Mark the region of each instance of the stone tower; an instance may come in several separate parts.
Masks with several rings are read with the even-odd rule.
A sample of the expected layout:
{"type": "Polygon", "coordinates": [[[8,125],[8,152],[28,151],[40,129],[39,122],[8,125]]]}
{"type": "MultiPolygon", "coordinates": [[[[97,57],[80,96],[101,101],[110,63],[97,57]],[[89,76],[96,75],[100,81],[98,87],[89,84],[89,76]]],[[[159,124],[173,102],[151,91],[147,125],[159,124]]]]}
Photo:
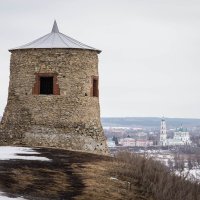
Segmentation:
{"type": "Polygon", "coordinates": [[[100,120],[99,94],[98,87],[99,82],[98,71],[98,55],[101,51],[79,42],[59,32],[56,20],[50,33],[28,44],[9,50],[11,52],[10,71],[10,78],[8,100],[0,126],[0,145],[22,145],[35,146],[54,147],[105,154],[108,152],[105,138],[100,120]]]}
{"type": "Polygon", "coordinates": [[[164,118],[163,117],[161,121],[160,134],[160,141],[159,142],[161,146],[166,146],[167,139],[167,135],[166,122],[164,118]]]}

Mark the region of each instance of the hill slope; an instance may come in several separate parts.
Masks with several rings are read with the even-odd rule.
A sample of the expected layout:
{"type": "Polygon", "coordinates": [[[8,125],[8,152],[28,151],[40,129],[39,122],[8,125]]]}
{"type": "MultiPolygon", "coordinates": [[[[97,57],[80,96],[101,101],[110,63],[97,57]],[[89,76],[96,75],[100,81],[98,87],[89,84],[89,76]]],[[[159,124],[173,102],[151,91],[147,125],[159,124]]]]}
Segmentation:
{"type": "MultiPolygon", "coordinates": [[[[71,199],[88,200],[93,199],[97,200],[104,199],[129,199],[127,193],[127,182],[111,177],[109,170],[112,168],[112,158],[93,154],[63,150],[42,148],[38,148],[27,154],[22,152],[17,154],[18,158],[13,160],[0,160],[0,191],[5,193],[4,195],[12,197],[22,197],[25,199],[43,200],[48,199],[65,199],[69,200],[71,199]],[[38,159],[33,159],[36,155],[38,159]]],[[[140,193],[140,189],[136,189],[137,199],[144,199],[140,193]]]]}
{"type": "Polygon", "coordinates": [[[0,199],[11,199],[8,197],[16,198],[19,200],[23,199],[34,200],[81,200],[159,200],[200,200],[200,185],[196,183],[192,183],[174,175],[166,168],[161,164],[150,159],[146,159],[138,155],[125,152],[120,152],[116,158],[86,153],[70,151],[58,149],[40,148],[6,147],[0,147],[0,199]],[[6,196],[1,198],[2,194],[6,196]]]}

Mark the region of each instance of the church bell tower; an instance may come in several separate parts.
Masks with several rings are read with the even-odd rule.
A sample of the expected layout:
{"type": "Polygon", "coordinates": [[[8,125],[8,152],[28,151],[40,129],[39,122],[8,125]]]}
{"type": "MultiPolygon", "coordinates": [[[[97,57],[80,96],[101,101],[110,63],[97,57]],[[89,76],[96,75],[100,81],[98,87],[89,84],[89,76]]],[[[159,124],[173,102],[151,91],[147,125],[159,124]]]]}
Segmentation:
{"type": "Polygon", "coordinates": [[[161,121],[160,132],[160,137],[159,144],[162,146],[166,146],[167,137],[166,122],[164,118],[163,117],[161,121]]]}

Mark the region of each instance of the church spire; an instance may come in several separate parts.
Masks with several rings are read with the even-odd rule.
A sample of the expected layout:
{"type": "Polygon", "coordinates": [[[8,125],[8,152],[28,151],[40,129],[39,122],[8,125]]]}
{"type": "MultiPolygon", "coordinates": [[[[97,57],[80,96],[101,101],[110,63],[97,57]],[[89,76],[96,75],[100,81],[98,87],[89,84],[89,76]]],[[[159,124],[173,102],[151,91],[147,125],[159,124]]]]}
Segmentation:
{"type": "Polygon", "coordinates": [[[164,116],[161,120],[160,135],[160,145],[162,146],[166,146],[167,135],[166,122],[164,116]]]}
{"type": "Polygon", "coordinates": [[[54,22],[53,27],[51,32],[54,33],[59,33],[58,25],[57,24],[56,20],[54,20],[54,22]]]}

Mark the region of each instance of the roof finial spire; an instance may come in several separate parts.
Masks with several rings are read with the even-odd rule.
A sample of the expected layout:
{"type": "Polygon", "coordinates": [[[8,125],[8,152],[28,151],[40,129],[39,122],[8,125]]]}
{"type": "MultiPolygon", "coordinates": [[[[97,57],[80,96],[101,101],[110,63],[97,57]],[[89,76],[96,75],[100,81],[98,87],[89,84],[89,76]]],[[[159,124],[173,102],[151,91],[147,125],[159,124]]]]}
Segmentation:
{"type": "Polygon", "coordinates": [[[59,31],[56,20],[54,20],[54,22],[53,27],[51,32],[58,33],[59,31]]]}

